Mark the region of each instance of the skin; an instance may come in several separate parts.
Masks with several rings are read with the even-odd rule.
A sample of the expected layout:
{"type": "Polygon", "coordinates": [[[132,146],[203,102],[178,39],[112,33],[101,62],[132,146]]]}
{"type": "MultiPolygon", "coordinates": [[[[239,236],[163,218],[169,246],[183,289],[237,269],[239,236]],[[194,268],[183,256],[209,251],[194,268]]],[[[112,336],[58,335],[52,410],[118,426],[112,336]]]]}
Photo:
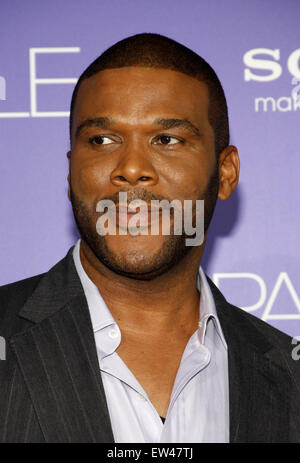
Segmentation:
{"type": "Polygon", "coordinates": [[[96,230],[96,221],[100,214],[95,212],[95,204],[102,198],[115,198],[119,191],[127,191],[129,200],[140,198],[149,201],[153,199],[193,199],[211,200],[208,190],[212,176],[217,173],[219,180],[215,194],[222,200],[229,198],[238,183],[239,159],[236,147],[229,145],[220,155],[219,167],[216,171],[216,155],[214,149],[214,132],[208,120],[209,94],[205,84],[185,74],[171,70],[136,67],[103,70],[83,82],[80,87],[74,112],[72,140],[72,149],[67,154],[69,162],[69,197],[72,201],[73,211],[82,236],[80,255],[82,264],[90,279],[95,283],[121,330],[122,339],[117,351],[144,388],[157,411],[162,416],[166,415],[175,378],[184,349],[190,337],[198,329],[199,315],[199,293],[196,287],[196,279],[204,245],[185,248],[183,236],[179,237],[162,235],[112,236],[98,237],[96,230]],[[182,126],[165,129],[153,121],[159,118],[187,119],[198,129],[198,133],[182,126]],[[84,127],[76,137],[76,130],[85,120],[110,116],[115,122],[107,127],[84,127]],[[166,135],[173,138],[159,138],[166,135]]]}

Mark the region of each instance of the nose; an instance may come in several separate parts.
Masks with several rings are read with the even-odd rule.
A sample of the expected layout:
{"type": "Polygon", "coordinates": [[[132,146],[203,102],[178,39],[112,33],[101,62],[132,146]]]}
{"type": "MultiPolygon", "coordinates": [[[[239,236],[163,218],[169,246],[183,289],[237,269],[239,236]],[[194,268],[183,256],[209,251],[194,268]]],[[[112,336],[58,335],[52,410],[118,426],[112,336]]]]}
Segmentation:
{"type": "Polygon", "coordinates": [[[143,153],[141,149],[134,149],[134,148],[127,151],[120,159],[116,167],[111,174],[111,182],[118,187],[127,185],[136,186],[138,185],[149,186],[156,184],[158,180],[158,176],[154,168],[150,159],[143,153]]]}

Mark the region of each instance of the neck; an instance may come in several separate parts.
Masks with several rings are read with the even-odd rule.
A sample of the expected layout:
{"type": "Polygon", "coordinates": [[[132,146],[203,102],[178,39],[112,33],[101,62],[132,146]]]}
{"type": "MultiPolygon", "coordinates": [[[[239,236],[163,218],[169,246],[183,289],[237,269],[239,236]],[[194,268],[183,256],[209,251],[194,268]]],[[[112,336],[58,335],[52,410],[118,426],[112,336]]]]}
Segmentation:
{"type": "Polygon", "coordinates": [[[120,275],[112,271],[99,260],[85,242],[81,239],[80,257],[83,268],[89,277],[98,288],[104,300],[121,329],[131,331],[142,334],[151,331],[156,331],[158,335],[167,332],[172,335],[184,327],[189,331],[196,329],[199,319],[199,292],[197,288],[197,278],[199,265],[203,250],[203,246],[194,248],[176,265],[163,274],[151,280],[140,280],[120,275]]]}

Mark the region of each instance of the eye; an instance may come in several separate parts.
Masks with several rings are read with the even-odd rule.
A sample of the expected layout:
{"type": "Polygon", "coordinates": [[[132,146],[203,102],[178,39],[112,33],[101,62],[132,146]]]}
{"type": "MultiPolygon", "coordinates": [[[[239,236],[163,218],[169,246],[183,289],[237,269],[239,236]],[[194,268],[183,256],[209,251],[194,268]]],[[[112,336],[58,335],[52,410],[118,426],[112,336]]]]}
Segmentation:
{"type": "Polygon", "coordinates": [[[182,140],[179,139],[175,137],[168,135],[161,135],[156,138],[156,142],[158,140],[160,140],[160,143],[158,144],[169,145],[174,145],[178,143],[182,143],[182,140]]]}
{"type": "Polygon", "coordinates": [[[96,135],[98,136],[94,136],[90,138],[89,139],[89,143],[97,145],[107,145],[113,143],[113,140],[110,138],[106,136],[96,135]]]}

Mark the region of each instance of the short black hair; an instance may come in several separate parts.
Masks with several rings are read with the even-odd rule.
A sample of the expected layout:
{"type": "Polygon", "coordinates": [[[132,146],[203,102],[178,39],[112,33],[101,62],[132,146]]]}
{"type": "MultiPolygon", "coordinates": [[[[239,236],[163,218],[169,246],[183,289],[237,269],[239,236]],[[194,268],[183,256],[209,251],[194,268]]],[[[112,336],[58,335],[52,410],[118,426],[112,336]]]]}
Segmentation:
{"type": "Polygon", "coordinates": [[[203,82],[207,85],[209,93],[209,110],[208,119],[214,131],[215,139],[215,152],[218,159],[220,153],[229,143],[229,134],[228,111],[225,95],[220,81],[212,67],[201,57],[185,46],[172,39],[156,33],[140,33],[121,40],[109,48],[91,63],[81,75],[73,91],[70,110],[70,142],[72,135],[72,122],[77,93],[82,82],[84,80],[103,70],[131,66],[147,67],[169,69],[180,72],[195,78],[203,82]]]}

